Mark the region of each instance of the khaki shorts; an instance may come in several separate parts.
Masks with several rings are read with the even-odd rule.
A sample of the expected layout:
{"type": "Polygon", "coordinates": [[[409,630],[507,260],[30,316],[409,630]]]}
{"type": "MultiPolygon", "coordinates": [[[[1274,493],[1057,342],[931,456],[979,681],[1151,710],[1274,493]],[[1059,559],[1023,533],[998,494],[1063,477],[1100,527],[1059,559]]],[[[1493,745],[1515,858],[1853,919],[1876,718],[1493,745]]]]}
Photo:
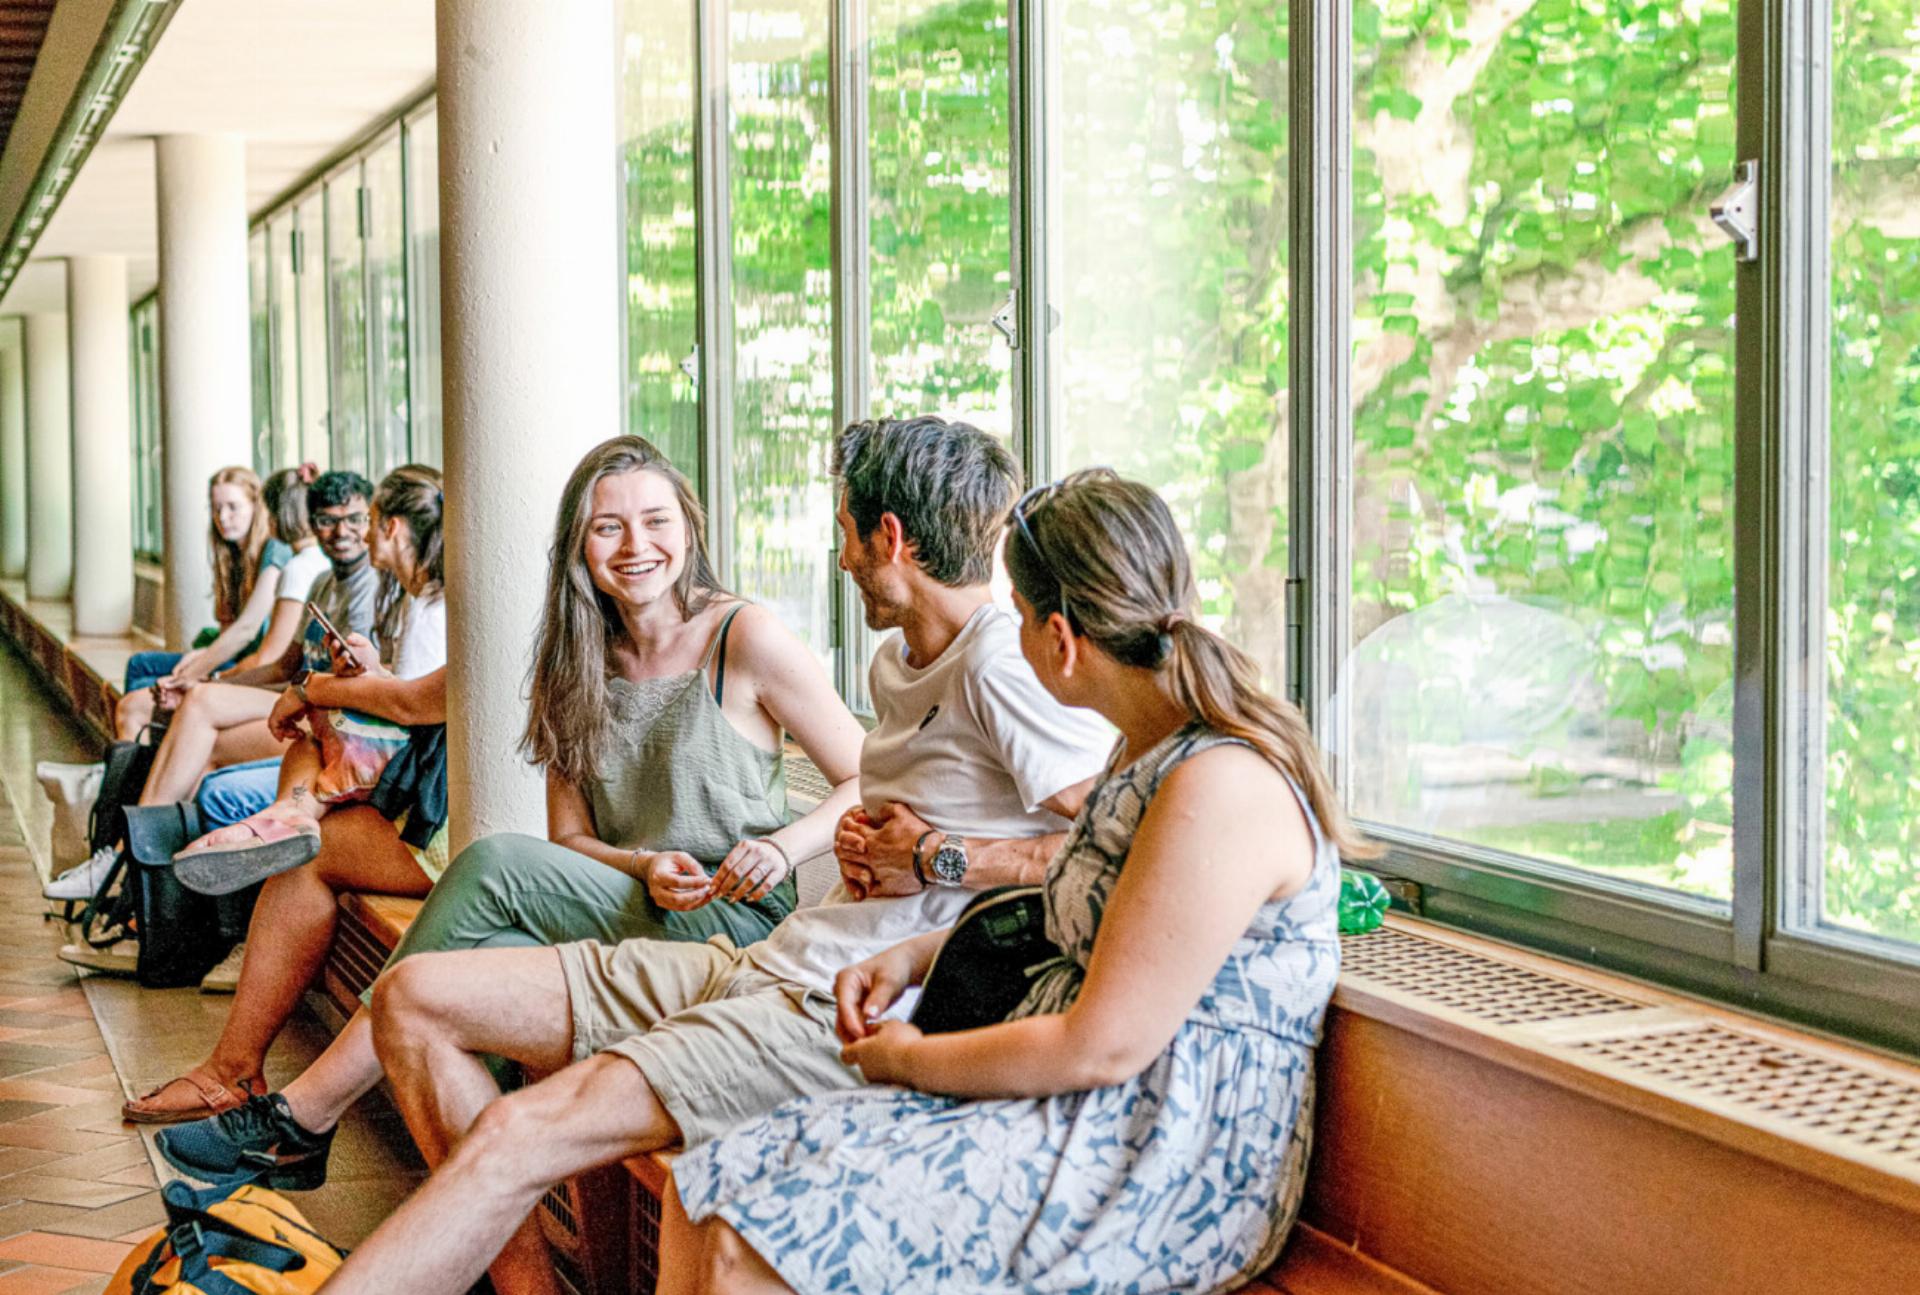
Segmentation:
{"type": "Polygon", "coordinates": [[[762,973],[723,935],[702,943],[633,939],[614,945],[585,941],[557,946],[569,996],[575,1061],[603,1052],[623,1056],[636,1065],[680,1128],[683,1145],[696,1145],[792,1098],[860,1086],[859,1073],[840,1060],[832,1000],[762,973]]]}

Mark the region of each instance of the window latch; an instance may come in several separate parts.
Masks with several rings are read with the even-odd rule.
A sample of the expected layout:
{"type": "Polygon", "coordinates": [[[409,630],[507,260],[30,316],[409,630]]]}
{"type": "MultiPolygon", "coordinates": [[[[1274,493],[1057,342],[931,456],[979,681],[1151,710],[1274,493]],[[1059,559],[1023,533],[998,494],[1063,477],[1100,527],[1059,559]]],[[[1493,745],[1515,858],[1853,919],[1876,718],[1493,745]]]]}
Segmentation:
{"type": "Polygon", "coordinates": [[[700,356],[699,347],[696,343],[680,362],[678,367],[689,380],[698,385],[700,377],[700,356]]]}
{"type": "Polygon", "coordinates": [[[1017,293],[1010,292],[1001,307],[991,316],[989,321],[994,328],[1002,334],[1011,349],[1017,350],[1019,346],[1017,316],[1017,293]]]}
{"type": "Polygon", "coordinates": [[[1760,258],[1759,200],[1758,164],[1756,160],[1749,159],[1738,162],[1733,184],[1710,205],[1709,212],[1712,219],[1735,245],[1736,261],[1753,262],[1760,258]]]}

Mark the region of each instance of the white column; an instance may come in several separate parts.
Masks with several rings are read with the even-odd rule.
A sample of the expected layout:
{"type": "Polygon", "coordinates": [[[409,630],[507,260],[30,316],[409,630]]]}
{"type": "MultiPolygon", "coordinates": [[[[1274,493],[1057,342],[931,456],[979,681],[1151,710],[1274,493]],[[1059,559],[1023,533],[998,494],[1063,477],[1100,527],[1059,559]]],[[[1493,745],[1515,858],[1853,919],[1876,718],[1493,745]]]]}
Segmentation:
{"type": "Polygon", "coordinates": [[[25,576],[28,550],[27,479],[24,373],[22,329],[19,319],[0,320],[0,577],[15,579],[25,576]]]}
{"type": "Polygon", "coordinates": [[[73,257],[68,260],[67,291],[71,368],[74,525],[73,530],[73,628],[77,635],[125,636],[131,628],[134,593],[131,508],[132,470],[128,296],[125,257],[104,254],[73,257]]]}
{"type": "Polygon", "coordinates": [[[69,414],[68,342],[65,316],[52,313],[36,313],[25,316],[26,384],[28,541],[27,590],[29,598],[63,600],[70,594],[72,569],[72,447],[69,414]]]}
{"type": "Polygon", "coordinates": [[[580,453],[622,430],[616,71],[606,46],[616,28],[612,0],[439,0],[438,11],[441,263],[449,633],[449,787],[453,849],[495,830],[543,831],[542,783],[517,750],[526,717],[521,699],[544,588],[547,550],[560,491],[580,453]]]}
{"type": "Polygon", "coordinates": [[[204,538],[208,523],[207,482],[221,467],[251,464],[250,349],[244,143],[238,137],[169,135],[156,139],[165,572],[165,635],[169,649],[185,648],[200,628],[213,622],[212,578],[204,538]]]}

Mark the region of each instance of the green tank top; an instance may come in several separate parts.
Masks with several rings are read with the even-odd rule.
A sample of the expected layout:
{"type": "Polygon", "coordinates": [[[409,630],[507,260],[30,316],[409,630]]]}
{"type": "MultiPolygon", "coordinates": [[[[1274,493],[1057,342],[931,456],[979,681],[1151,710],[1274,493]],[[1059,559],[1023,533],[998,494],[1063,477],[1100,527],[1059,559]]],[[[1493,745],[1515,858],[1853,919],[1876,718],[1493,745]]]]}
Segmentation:
{"type": "Polygon", "coordinates": [[[599,839],[622,849],[685,851],[711,871],[741,839],[768,835],[788,823],[783,753],[764,751],[739,733],[722,712],[726,638],[739,606],[726,615],[698,669],[681,675],[635,681],[614,677],[609,684],[612,729],[604,775],[586,788],[599,839]],[[707,687],[707,672],[717,653],[720,660],[712,690],[707,687]]]}

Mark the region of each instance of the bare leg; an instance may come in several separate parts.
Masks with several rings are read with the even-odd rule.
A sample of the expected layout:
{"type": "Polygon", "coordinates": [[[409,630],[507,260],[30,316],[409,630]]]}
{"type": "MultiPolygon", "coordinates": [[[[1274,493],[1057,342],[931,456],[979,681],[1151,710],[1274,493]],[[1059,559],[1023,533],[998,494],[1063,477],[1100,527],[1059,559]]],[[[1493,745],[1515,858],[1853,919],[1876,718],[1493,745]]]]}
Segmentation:
{"type": "Polygon", "coordinates": [[[155,705],[151,689],[141,688],[123,696],[116,705],[115,714],[116,737],[123,741],[133,741],[154,716],[155,705]]]}
{"type": "Polygon", "coordinates": [[[380,1081],[383,1071],[374,1047],[370,1013],[364,1008],[353,1014],[346,1026],[306,1070],[280,1091],[298,1125],[319,1134],[333,1127],[345,1112],[380,1081]]]}
{"type": "Polygon", "coordinates": [[[309,863],[272,878],[263,887],[249,925],[248,951],[229,1017],[214,1050],[202,1068],[217,1080],[228,1082],[259,1074],[267,1051],[321,967],[332,942],[337,914],[337,892],[348,889],[409,896],[425,895],[431,884],[388,821],[368,806],[356,806],[332,815],[323,828],[321,853],[309,863]]]}
{"type": "Polygon", "coordinates": [[[221,730],[216,737],[208,763],[210,770],[280,755],[287,748],[287,743],[271,734],[264,719],[247,722],[221,730]]]}
{"type": "MultiPolygon", "coordinates": [[[[282,820],[301,830],[315,831],[319,819],[326,815],[330,807],[314,798],[310,791],[321,768],[322,760],[318,745],[310,740],[299,740],[288,746],[281,762],[276,800],[249,818],[266,816],[282,820]]],[[[255,838],[253,830],[243,821],[207,833],[190,844],[186,852],[224,844],[243,844],[255,838]]]]}
{"type": "Polygon", "coordinates": [[[459,1295],[487,1268],[500,1295],[547,1295],[558,1290],[544,1242],[528,1215],[547,1188],[574,1173],[675,1142],[679,1129],[636,1067],[620,1056],[598,1056],[570,1066],[522,1091],[501,1098],[476,1053],[499,1053],[541,1070],[561,1065],[570,1054],[571,1022],[559,955],[551,949],[496,949],[418,955],[396,966],[375,986],[374,1039],[414,1138],[437,1172],[354,1255],[329,1285],[336,1292],[406,1291],[459,1295]]]}
{"type": "Polygon", "coordinates": [[[727,1223],[715,1217],[702,1224],[691,1223],[669,1178],[669,1188],[663,1201],[659,1253],[662,1259],[657,1295],[695,1295],[720,1292],[729,1295],[768,1295],[792,1290],[764,1258],[727,1223]]]}
{"type": "Polygon", "coordinates": [[[263,720],[271,710],[275,695],[263,689],[205,682],[189,692],[174,717],[161,744],[139,802],[142,806],[172,804],[188,798],[207,769],[220,730],[255,720],[263,720]]]}

